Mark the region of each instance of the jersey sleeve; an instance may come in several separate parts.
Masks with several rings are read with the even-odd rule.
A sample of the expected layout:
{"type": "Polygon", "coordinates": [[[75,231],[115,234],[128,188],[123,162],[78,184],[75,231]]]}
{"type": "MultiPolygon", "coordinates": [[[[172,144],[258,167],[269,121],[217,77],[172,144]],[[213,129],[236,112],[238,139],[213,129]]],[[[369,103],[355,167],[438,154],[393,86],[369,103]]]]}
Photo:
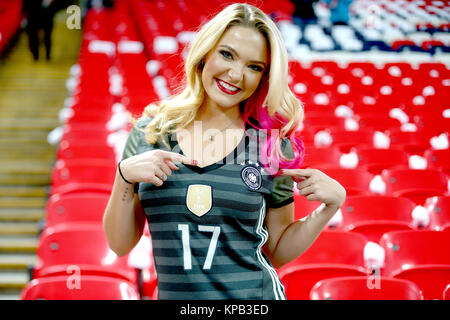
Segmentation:
{"type": "MultiPolygon", "coordinates": [[[[138,150],[139,144],[141,144],[145,141],[144,134],[140,129],[144,129],[147,124],[151,120],[145,119],[137,122],[130,132],[125,145],[122,155],[122,160],[126,159],[137,154],[138,150]]],[[[134,192],[138,193],[139,183],[135,183],[134,192]]]]}
{"type": "Polygon", "coordinates": [[[128,136],[122,155],[122,160],[126,159],[137,154],[138,152],[138,147],[140,143],[145,140],[144,135],[144,134],[141,130],[145,128],[147,124],[152,120],[148,118],[144,118],[143,120],[139,120],[134,126],[130,132],[129,136],[128,136]]]}
{"type": "MultiPolygon", "coordinates": [[[[289,204],[294,201],[293,194],[293,182],[292,177],[288,176],[278,176],[273,178],[273,184],[271,193],[266,197],[267,205],[270,208],[278,208],[289,204]]],[[[294,158],[294,154],[292,146],[290,140],[286,137],[282,142],[282,149],[283,155],[289,158],[294,158]]]]}

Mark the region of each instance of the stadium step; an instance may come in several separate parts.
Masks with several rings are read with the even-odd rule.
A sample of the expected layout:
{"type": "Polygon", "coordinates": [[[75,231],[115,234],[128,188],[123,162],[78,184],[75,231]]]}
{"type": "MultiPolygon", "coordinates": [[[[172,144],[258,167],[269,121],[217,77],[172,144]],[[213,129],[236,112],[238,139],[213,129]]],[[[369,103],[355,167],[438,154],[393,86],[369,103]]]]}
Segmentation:
{"type": "Polygon", "coordinates": [[[0,208],[0,222],[28,222],[39,221],[45,217],[45,208],[0,208]]]}
{"type": "Polygon", "coordinates": [[[25,234],[26,235],[35,235],[39,233],[39,224],[36,222],[0,222],[0,235],[17,235],[21,234],[21,235],[25,234]]]}
{"type": "Polygon", "coordinates": [[[22,289],[27,284],[29,280],[28,271],[7,270],[9,271],[4,271],[0,272],[0,289],[4,290],[5,289],[22,289]]]}
{"type": "Polygon", "coordinates": [[[4,197],[0,198],[0,208],[38,208],[45,207],[46,202],[46,198],[42,197],[4,197]]]}
{"type": "Polygon", "coordinates": [[[40,54],[41,60],[33,61],[28,45],[28,37],[24,32],[20,33],[17,43],[10,53],[0,65],[0,229],[0,299],[20,300],[21,289],[29,282],[28,268],[35,264],[40,226],[45,216],[45,207],[48,197],[51,173],[55,162],[57,147],[48,144],[47,135],[56,127],[62,126],[57,115],[64,106],[64,102],[68,95],[66,84],[70,68],[78,60],[81,30],[71,30],[66,27],[66,11],[62,10],[55,16],[52,37],[52,58],[49,62],[44,59],[45,54],[40,54]]]}
{"type": "Polygon", "coordinates": [[[2,270],[9,269],[22,269],[26,270],[31,266],[35,264],[37,260],[35,255],[33,254],[18,253],[14,254],[8,254],[2,253],[4,254],[0,254],[0,273],[2,270]]]}
{"type": "Polygon", "coordinates": [[[12,186],[0,186],[0,194],[1,194],[5,197],[46,197],[48,193],[48,188],[45,186],[40,186],[18,185],[14,185],[12,186]]]}
{"type": "Polygon", "coordinates": [[[21,253],[25,252],[28,253],[32,253],[36,252],[38,240],[38,236],[28,236],[20,235],[10,236],[0,235],[0,253],[21,253]]]}

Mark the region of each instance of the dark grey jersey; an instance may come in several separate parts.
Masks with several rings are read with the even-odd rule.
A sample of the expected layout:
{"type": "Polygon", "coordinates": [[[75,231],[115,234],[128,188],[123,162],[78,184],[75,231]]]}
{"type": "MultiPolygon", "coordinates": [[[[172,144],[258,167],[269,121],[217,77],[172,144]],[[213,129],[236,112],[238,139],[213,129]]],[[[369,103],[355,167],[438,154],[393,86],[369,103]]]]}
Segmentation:
{"type": "MultiPolygon", "coordinates": [[[[293,183],[290,177],[274,177],[266,173],[259,160],[259,131],[247,126],[247,133],[234,151],[224,160],[203,168],[177,163],[179,170],[173,172],[160,188],[149,183],[140,183],[138,188],[139,196],[148,220],[158,281],[159,299],[285,299],[284,288],[271,263],[261,250],[269,235],[263,224],[267,207],[280,207],[293,202],[293,183]]],[[[182,153],[178,145],[175,133],[167,136],[171,149],[166,148],[161,142],[151,145],[146,142],[144,135],[136,126],[143,128],[148,123],[149,119],[139,122],[131,132],[126,145],[123,158],[157,148],[182,153]]],[[[287,139],[283,144],[286,156],[292,157],[292,147],[287,139]]]]}

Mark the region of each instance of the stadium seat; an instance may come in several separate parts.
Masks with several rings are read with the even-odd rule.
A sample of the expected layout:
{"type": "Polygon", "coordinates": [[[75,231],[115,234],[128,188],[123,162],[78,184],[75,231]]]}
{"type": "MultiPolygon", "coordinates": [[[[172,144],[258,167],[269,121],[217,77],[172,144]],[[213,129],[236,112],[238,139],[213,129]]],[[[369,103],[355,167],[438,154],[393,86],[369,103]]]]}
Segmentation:
{"type": "Polygon", "coordinates": [[[368,195],[371,193],[369,187],[370,183],[374,176],[370,173],[364,170],[358,169],[350,169],[338,168],[324,165],[319,167],[318,168],[332,178],[338,181],[345,189],[347,193],[347,196],[356,195],[368,195]]]}
{"type": "Polygon", "coordinates": [[[348,153],[352,148],[364,146],[373,146],[374,135],[374,131],[371,129],[361,129],[357,131],[333,130],[331,132],[331,136],[333,141],[332,145],[340,148],[343,153],[348,153]]]}
{"type": "Polygon", "coordinates": [[[405,197],[409,198],[419,205],[423,205],[427,197],[444,195],[447,191],[447,178],[445,174],[438,170],[429,169],[425,170],[401,169],[387,169],[382,172],[382,177],[386,185],[386,194],[398,197],[405,197]]]}
{"type": "Polygon", "coordinates": [[[435,231],[421,230],[419,231],[393,231],[385,233],[380,240],[380,245],[385,249],[385,266],[381,270],[381,274],[386,276],[413,281],[418,285],[422,292],[425,299],[440,299],[450,277],[450,232],[444,231],[435,231]]]}
{"type": "Polygon", "coordinates": [[[368,270],[365,265],[363,253],[365,245],[367,244],[367,239],[361,235],[354,233],[330,230],[323,230],[312,246],[296,259],[288,263],[278,270],[279,276],[285,287],[287,298],[291,300],[308,300],[310,291],[314,284],[320,280],[327,278],[342,276],[363,276],[368,275],[368,270]]]}
{"type": "Polygon", "coordinates": [[[83,193],[64,194],[57,194],[53,195],[48,199],[46,207],[46,213],[45,226],[48,227],[54,226],[60,223],[85,222],[90,222],[100,224],[102,224],[104,212],[110,196],[106,193],[98,193],[90,192],[83,193]]]}
{"type": "Polygon", "coordinates": [[[425,151],[425,158],[427,159],[428,167],[428,168],[433,169],[438,169],[443,170],[446,174],[450,176],[450,149],[438,150],[430,149],[425,151]]]}
{"type": "Polygon", "coordinates": [[[57,153],[57,158],[61,160],[74,159],[100,159],[111,160],[112,164],[115,165],[116,155],[114,149],[107,145],[106,138],[102,143],[83,140],[78,139],[78,140],[71,142],[66,140],[62,140],[59,145],[57,153]]]}
{"type": "Polygon", "coordinates": [[[102,224],[82,223],[62,223],[51,227],[46,228],[40,236],[38,245],[37,256],[37,262],[32,271],[32,278],[36,278],[60,275],[67,275],[67,269],[74,265],[80,268],[80,272],[84,275],[99,275],[119,278],[128,281],[137,285],[137,271],[128,265],[128,255],[119,258],[109,247],[102,224]]]}
{"type": "Polygon", "coordinates": [[[408,199],[399,197],[374,195],[368,196],[351,196],[347,197],[342,207],[340,208],[343,220],[340,226],[343,230],[357,232],[363,234],[369,241],[378,242],[381,236],[386,232],[395,230],[412,229],[413,227],[411,213],[415,207],[415,203],[408,199]]]}
{"type": "Polygon", "coordinates": [[[378,149],[371,147],[366,148],[362,147],[360,148],[356,148],[356,152],[358,156],[358,168],[369,171],[374,174],[380,174],[383,170],[399,166],[408,167],[408,154],[402,149],[378,149]]]}
{"type": "Polygon", "coordinates": [[[321,205],[321,202],[317,201],[311,201],[307,200],[304,196],[300,195],[298,189],[294,187],[294,200],[295,214],[294,219],[297,220],[302,218],[310,214],[321,205]]]}
{"type": "Polygon", "coordinates": [[[61,193],[66,193],[75,191],[98,190],[107,190],[111,191],[116,172],[116,164],[110,160],[98,159],[69,159],[65,160],[58,160],[53,169],[51,177],[51,182],[50,195],[61,193]]]}
{"type": "Polygon", "coordinates": [[[405,132],[397,130],[394,128],[390,130],[389,139],[390,137],[390,145],[393,147],[401,147],[407,152],[413,154],[418,154],[422,155],[427,149],[431,148],[430,140],[435,133],[430,130],[423,130],[415,132],[405,132]]]}
{"type": "Polygon", "coordinates": [[[315,284],[310,293],[311,300],[423,300],[423,297],[418,286],[413,282],[406,280],[377,276],[371,276],[367,277],[339,277],[322,280],[315,284]]]}
{"type": "Polygon", "coordinates": [[[440,231],[450,227],[450,196],[435,196],[437,197],[428,198],[425,203],[425,206],[428,211],[430,220],[429,228],[432,230],[440,231]]]}
{"type": "Polygon", "coordinates": [[[450,300],[450,282],[445,288],[443,293],[442,300],[450,300]]]}
{"type": "Polygon", "coordinates": [[[70,279],[76,275],[55,276],[31,280],[22,291],[21,296],[21,300],[140,300],[139,294],[135,287],[130,283],[122,279],[99,276],[85,275],[79,275],[79,279],[74,278],[70,279]]]}
{"type": "Polygon", "coordinates": [[[315,165],[330,165],[339,166],[339,161],[342,154],[338,148],[334,147],[321,148],[309,147],[305,147],[305,154],[303,162],[301,166],[303,168],[307,168],[309,167],[314,168],[315,165]]]}

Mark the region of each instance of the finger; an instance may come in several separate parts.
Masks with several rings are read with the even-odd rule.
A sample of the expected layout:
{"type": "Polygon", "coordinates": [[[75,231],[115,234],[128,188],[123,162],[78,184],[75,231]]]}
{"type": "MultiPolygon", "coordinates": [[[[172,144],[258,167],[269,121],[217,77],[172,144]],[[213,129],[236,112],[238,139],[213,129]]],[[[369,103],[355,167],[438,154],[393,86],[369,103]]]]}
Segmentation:
{"type": "Polygon", "coordinates": [[[313,169],[284,169],[280,170],[280,175],[292,176],[292,177],[296,176],[297,177],[307,178],[313,175],[313,169]]]}
{"type": "Polygon", "coordinates": [[[314,193],[315,192],[315,188],[313,186],[309,186],[304,188],[299,189],[299,193],[304,196],[307,196],[314,193]]]}
{"type": "Polygon", "coordinates": [[[162,151],[163,157],[164,160],[168,159],[174,162],[178,162],[189,165],[197,165],[198,163],[198,161],[192,159],[184,155],[172,152],[164,151],[162,151]]]}
{"type": "Polygon", "coordinates": [[[162,164],[161,162],[160,168],[167,177],[169,177],[171,175],[172,171],[169,167],[164,161],[162,164]]]}
{"type": "Polygon", "coordinates": [[[307,195],[306,198],[307,200],[312,201],[320,201],[320,197],[314,193],[307,195]]]}
{"type": "Polygon", "coordinates": [[[158,168],[157,168],[154,173],[155,177],[162,181],[163,182],[167,179],[167,175],[164,173],[162,169],[158,168]]]}
{"type": "Polygon", "coordinates": [[[312,183],[310,179],[305,179],[307,180],[303,180],[299,182],[297,182],[297,187],[299,190],[303,188],[305,188],[311,185],[312,183]]]}
{"type": "Polygon", "coordinates": [[[166,158],[165,162],[171,170],[179,170],[179,167],[178,167],[171,161],[167,159],[166,158]]]}
{"type": "Polygon", "coordinates": [[[162,180],[157,177],[157,176],[154,175],[151,177],[149,182],[155,184],[153,185],[160,187],[158,186],[162,186],[163,182],[162,180]]]}

